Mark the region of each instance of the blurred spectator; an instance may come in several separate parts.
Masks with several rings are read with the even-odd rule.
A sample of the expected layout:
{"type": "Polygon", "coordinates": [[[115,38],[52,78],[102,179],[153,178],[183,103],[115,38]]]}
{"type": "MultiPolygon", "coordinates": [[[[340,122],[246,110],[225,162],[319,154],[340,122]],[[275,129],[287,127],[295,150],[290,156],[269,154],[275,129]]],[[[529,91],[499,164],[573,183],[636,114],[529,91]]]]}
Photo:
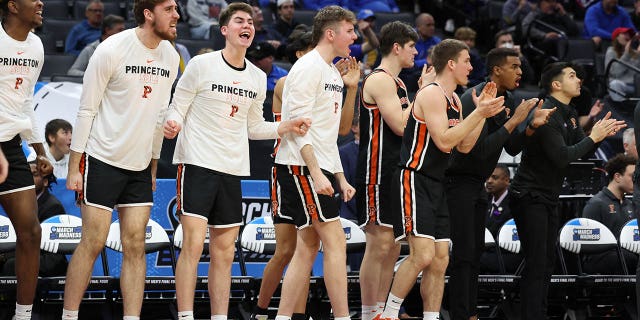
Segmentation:
{"type": "Polygon", "coordinates": [[[632,13],[630,14],[631,18],[632,21],[636,29],[636,30],[640,30],[640,0],[635,0],[634,3],[634,9],[632,13]]]}
{"type": "Polygon", "coordinates": [[[373,29],[373,25],[376,18],[372,10],[364,9],[357,13],[356,33],[358,34],[358,38],[354,44],[350,45],[350,55],[360,61],[364,56],[366,54],[379,47],[379,41],[373,29]]]}
{"type": "Polygon", "coordinates": [[[396,12],[396,13],[400,11],[395,1],[396,0],[351,0],[351,7],[353,11],[359,11],[364,9],[368,9],[374,12],[396,12]]]}
{"type": "Polygon", "coordinates": [[[249,61],[266,73],[267,77],[267,91],[273,91],[277,80],[287,75],[288,71],[273,64],[274,59],[275,49],[269,42],[259,42],[256,44],[251,46],[247,51],[246,57],[250,60],[249,61]]]}
{"type": "Polygon", "coordinates": [[[623,143],[624,155],[628,156],[636,161],[638,160],[638,153],[636,148],[636,144],[634,128],[627,128],[623,133],[622,139],[623,143]]]}
{"type": "MultiPolygon", "coordinates": [[[[513,218],[509,206],[509,195],[508,188],[510,184],[510,170],[505,164],[497,164],[496,167],[485,183],[485,187],[489,197],[490,204],[488,208],[486,223],[486,227],[497,241],[498,234],[500,229],[509,219],[513,218]]],[[[495,248],[491,248],[483,252],[480,261],[480,272],[494,274],[500,272],[497,253],[495,248]]],[[[510,253],[506,251],[501,251],[506,273],[514,273],[522,259],[521,255],[510,253]]]]}
{"type": "MultiPolygon", "coordinates": [[[[618,59],[634,66],[640,67],[640,44],[637,39],[634,40],[635,30],[628,28],[616,28],[611,35],[612,41],[611,46],[607,48],[605,55],[605,67],[614,59],[618,59]]],[[[622,101],[635,92],[635,82],[634,78],[635,72],[626,66],[618,63],[615,63],[610,66],[608,77],[609,81],[608,85],[610,97],[614,101],[622,101]]]]}
{"type": "MultiPolygon", "coordinates": [[[[359,150],[359,116],[355,113],[354,115],[351,128],[354,138],[354,140],[344,144],[339,147],[339,153],[345,177],[349,183],[355,183],[356,167],[359,150]]],[[[357,223],[358,219],[358,213],[356,209],[355,197],[348,202],[340,201],[340,217],[351,220],[357,223]]]]}
{"type": "Polygon", "coordinates": [[[537,81],[534,71],[531,65],[526,56],[523,55],[521,49],[520,45],[515,45],[512,34],[506,30],[502,30],[495,34],[495,48],[511,48],[515,49],[518,53],[520,58],[521,64],[522,75],[521,79],[521,83],[526,84],[531,84],[535,85],[537,81]]]}
{"type": "Polygon", "coordinates": [[[525,39],[528,35],[534,44],[541,49],[548,55],[553,56],[557,56],[557,43],[563,36],[560,32],[564,33],[568,37],[575,37],[579,35],[579,29],[577,25],[569,15],[565,11],[563,6],[555,0],[540,0],[537,7],[524,18],[522,25],[522,34],[525,39]],[[554,31],[535,23],[536,19],[559,30],[554,31]]]}
{"type": "Polygon", "coordinates": [[[93,54],[99,44],[110,36],[124,30],[125,28],[125,19],[116,15],[108,15],[102,20],[101,33],[101,38],[84,47],[69,70],[67,72],[68,75],[77,76],[83,76],[90,58],[93,54]]]}
{"type": "MultiPolygon", "coordinates": [[[[56,183],[56,177],[52,174],[44,177],[40,175],[37,169],[35,160],[28,163],[33,176],[37,198],[38,214],[38,221],[42,222],[47,219],[56,215],[66,214],[64,207],[56,197],[50,193],[51,184],[56,183]]],[[[45,252],[40,252],[40,259],[39,276],[65,276],[67,267],[67,261],[64,254],[57,254],[45,252]]],[[[4,276],[15,276],[15,254],[11,252],[12,253],[0,254],[0,274],[4,276]]]]}
{"type": "Polygon", "coordinates": [[[92,0],[87,5],[85,12],[86,19],[76,25],[70,30],[65,42],[65,53],[75,55],[79,55],[82,49],[86,47],[89,44],[97,40],[101,37],[101,26],[103,19],[104,4],[99,0],[92,0]]]}
{"type": "Polygon", "coordinates": [[[292,32],[299,23],[293,19],[295,10],[293,0],[277,0],[277,18],[274,23],[273,27],[280,35],[286,39],[290,36],[292,32]]]}
{"type": "Polygon", "coordinates": [[[215,51],[212,48],[207,47],[199,49],[196,53],[196,55],[199,55],[209,53],[215,51]]]}
{"type": "Polygon", "coordinates": [[[254,42],[261,42],[265,41],[270,43],[276,50],[280,47],[283,41],[283,36],[268,26],[264,26],[264,19],[262,10],[257,6],[252,6],[253,10],[253,22],[255,30],[254,42]]]}
{"type": "Polygon", "coordinates": [[[210,31],[211,25],[217,25],[220,12],[225,9],[228,5],[225,0],[187,0],[187,9],[188,21],[191,27],[191,35],[193,39],[210,39],[210,31]]]}
{"type": "Polygon", "coordinates": [[[635,27],[632,22],[630,16],[622,6],[619,6],[617,0],[603,0],[598,3],[596,3],[587,9],[584,21],[584,36],[592,39],[596,46],[599,46],[603,39],[611,40],[612,32],[617,28],[623,27],[633,29],[635,32],[635,27]]]}
{"type": "Polygon", "coordinates": [[[477,35],[476,31],[468,27],[460,27],[455,31],[454,36],[455,39],[462,41],[468,46],[470,50],[469,53],[471,58],[471,62],[473,69],[468,77],[468,82],[467,87],[472,87],[484,81],[484,79],[486,76],[486,70],[485,63],[483,59],[475,46],[476,36],[477,35]]]}
{"type": "Polygon", "coordinates": [[[53,119],[46,124],[45,129],[45,136],[48,147],[44,149],[47,157],[53,166],[53,175],[58,178],[66,179],[68,171],[68,164],[72,134],[72,126],[68,121],[61,119],[53,119]]]}
{"type": "Polygon", "coordinates": [[[435,35],[435,21],[432,15],[426,13],[422,13],[416,17],[415,24],[416,30],[420,38],[419,39],[415,46],[418,52],[417,56],[415,58],[415,68],[421,70],[426,62],[428,51],[431,47],[441,42],[441,39],[435,35]]]}
{"type": "Polygon", "coordinates": [[[535,2],[528,0],[507,0],[504,4],[502,10],[502,15],[505,26],[515,26],[519,27],[522,23],[523,19],[533,10],[535,9],[535,2]]]}
{"type": "Polygon", "coordinates": [[[348,0],[304,0],[303,3],[304,3],[304,7],[305,9],[314,10],[318,10],[327,6],[334,5],[336,5],[345,8],[350,8],[350,1],[348,0]]]}
{"type": "Polygon", "coordinates": [[[176,84],[179,79],[183,73],[186,66],[190,60],[191,58],[190,54],[188,50],[185,46],[181,44],[176,42],[172,42],[173,45],[180,57],[179,67],[178,71],[178,75],[176,79],[176,84]]]}
{"type": "MultiPolygon", "coordinates": [[[[633,207],[632,201],[625,198],[625,194],[632,194],[633,190],[633,175],[635,168],[635,160],[625,155],[619,154],[608,161],[605,167],[609,181],[608,185],[588,201],[583,210],[583,217],[592,219],[601,222],[613,232],[614,236],[619,237],[622,228],[626,222],[634,218],[633,207]]],[[[622,270],[618,262],[618,253],[615,248],[602,253],[586,255],[583,260],[584,264],[584,271],[588,273],[617,274],[622,274],[622,270]]],[[[622,250],[627,266],[637,266],[638,259],[636,255],[625,250],[622,250]]]]}

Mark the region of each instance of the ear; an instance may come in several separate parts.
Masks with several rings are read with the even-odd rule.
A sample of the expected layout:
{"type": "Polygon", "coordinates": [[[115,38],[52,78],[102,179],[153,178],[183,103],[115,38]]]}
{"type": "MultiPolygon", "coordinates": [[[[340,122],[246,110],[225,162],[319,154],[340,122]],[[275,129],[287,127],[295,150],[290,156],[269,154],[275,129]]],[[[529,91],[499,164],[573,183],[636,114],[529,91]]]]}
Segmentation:
{"type": "Polygon", "coordinates": [[[398,54],[401,48],[401,46],[396,42],[394,42],[392,50],[393,53],[398,54]]]}
{"type": "Polygon", "coordinates": [[[143,14],[145,16],[145,20],[153,20],[153,13],[152,11],[148,9],[144,9],[143,14]]]}
{"type": "Polygon", "coordinates": [[[447,67],[453,70],[455,61],[452,59],[451,59],[447,61],[447,67]]]}
{"type": "Polygon", "coordinates": [[[498,66],[494,66],[492,69],[492,74],[495,74],[496,76],[500,76],[502,69],[498,66]]]}
{"type": "Polygon", "coordinates": [[[328,40],[333,41],[335,37],[335,31],[330,28],[327,28],[325,31],[325,36],[327,39],[328,40]]]}
{"type": "Polygon", "coordinates": [[[555,80],[551,82],[551,85],[552,89],[560,90],[562,85],[560,81],[555,80]]]}
{"type": "Polygon", "coordinates": [[[7,5],[8,7],[8,11],[14,14],[16,14],[18,13],[18,9],[16,3],[17,2],[13,0],[9,0],[7,5]]]}
{"type": "Polygon", "coordinates": [[[221,26],[220,29],[222,35],[225,36],[227,35],[228,27],[226,24],[225,26],[221,26]]]}

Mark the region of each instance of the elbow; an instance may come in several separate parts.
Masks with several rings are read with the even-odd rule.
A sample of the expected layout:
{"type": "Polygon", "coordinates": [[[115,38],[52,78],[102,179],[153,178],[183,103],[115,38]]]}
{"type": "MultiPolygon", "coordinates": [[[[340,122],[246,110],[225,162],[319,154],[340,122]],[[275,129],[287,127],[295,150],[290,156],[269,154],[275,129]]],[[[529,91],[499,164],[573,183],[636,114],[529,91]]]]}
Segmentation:
{"type": "Polygon", "coordinates": [[[470,153],[473,148],[473,145],[468,146],[466,145],[460,145],[456,147],[456,150],[461,153],[466,154],[470,153]]]}

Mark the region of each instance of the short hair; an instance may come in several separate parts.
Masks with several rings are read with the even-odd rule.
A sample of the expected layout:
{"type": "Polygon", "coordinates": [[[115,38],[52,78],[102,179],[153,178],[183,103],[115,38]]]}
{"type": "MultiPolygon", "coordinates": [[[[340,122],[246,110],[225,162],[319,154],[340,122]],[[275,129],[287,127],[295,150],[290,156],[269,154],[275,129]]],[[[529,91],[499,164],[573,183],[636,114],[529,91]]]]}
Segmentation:
{"type": "Polygon", "coordinates": [[[513,36],[511,32],[508,30],[501,30],[497,32],[494,37],[494,46],[500,37],[501,37],[505,35],[509,35],[513,36]]]}
{"type": "Polygon", "coordinates": [[[54,119],[50,121],[45,125],[45,139],[47,143],[47,145],[51,146],[51,141],[50,143],[49,138],[50,134],[55,136],[60,129],[71,131],[72,129],[72,125],[67,121],[63,119],[54,119]]]}
{"type": "Polygon", "coordinates": [[[89,10],[89,8],[92,4],[97,3],[102,4],[104,3],[100,0],[92,0],[90,1],[89,1],[85,7],[85,11],[89,10]]]}
{"type": "Polygon", "coordinates": [[[134,5],[133,9],[134,17],[137,25],[140,26],[144,24],[145,22],[144,10],[147,9],[151,11],[159,4],[167,0],[134,0],[134,5]]]}
{"type": "Polygon", "coordinates": [[[454,34],[454,38],[460,40],[465,40],[476,39],[476,35],[477,33],[472,28],[466,27],[461,27],[456,30],[454,34]]]}
{"type": "Polygon", "coordinates": [[[500,170],[510,181],[511,178],[511,172],[509,168],[506,164],[500,163],[498,163],[495,168],[496,169],[500,170]]]}
{"type": "Polygon", "coordinates": [[[515,49],[511,48],[494,48],[488,52],[486,59],[486,69],[489,75],[491,75],[494,67],[503,65],[506,61],[508,57],[519,57],[518,53],[515,49]]]}
{"type": "Polygon", "coordinates": [[[628,128],[624,130],[622,138],[623,143],[627,143],[627,144],[631,143],[632,140],[635,139],[634,128],[628,128]]]}
{"type": "Polygon", "coordinates": [[[124,18],[120,16],[111,14],[109,14],[103,18],[101,29],[101,33],[104,35],[107,29],[113,28],[115,25],[120,24],[124,24],[125,22],[124,18]]]}
{"type": "Polygon", "coordinates": [[[219,26],[227,26],[230,20],[234,13],[241,11],[248,13],[253,18],[253,8],[249,4],[242,2],[235,2],[228,5],[227,8],[222,11],[219,16],[219,26]]]}
{"type": "Polygon", "coordinates": [[[443,71],[450,60],[456,60],[461,52],[465,50],[469,51],[469,47],[463,42],[459,40],[453,39],[445,39],[439,43],[434,47],[433,52],[432,63],[437,74],[443,71]]]}
{"type": "Polygon", "coordinates": [[[339,6],[331,5],[320,9],[313,19],[312,36],[312,45],[315,46],[319,43],[324,33],[328,29],[335,28],[338,23],[342,21],[346,21],[355,24],[357,21],[353,12],[339,6]]]}
{"type": "Polygon", "coordinates": [[[288,44],[285,49],[285,54],[288,60],[292,64],[297,61],[296,51],[304,51],[312,46],[312,34],[307,25],[302,24],[295,27],[288,39],[288,44]]]}
{"type": "Polygon", "coordinates": [[[636,161],[631,157],[627,155],[623,154],[619,154],[612,158],[609,159],[605,166],[605,170],[607,173],[609,183],[613,180],[615,173],[618,173],[622,175],[625,173],[627,166],[631,165],[635,165],[636,161]]]}
{"type": "Polygon", "coordinates": [[[562,75],[565,68],[572,68],[576,70],[574,65],[569,62],[555,62],[547,65],[544,69],[541,76],[539,86],[545,94],[551,94],[551,86],[553,81],[557,81],[562,75]]]}
{"type": "Polygon", "coordinates": [[[379,40],[380,44],[379,49],[382,56],[386,56],[389,55],[393,47],[394,43],[398,43],[401,47],[402,46],[411,41],[418,42],[418,35],[414,28],[408,24],[400,21],[394,21],[388,23],[383,26],[380,32],[379,36],[379,40]]]}

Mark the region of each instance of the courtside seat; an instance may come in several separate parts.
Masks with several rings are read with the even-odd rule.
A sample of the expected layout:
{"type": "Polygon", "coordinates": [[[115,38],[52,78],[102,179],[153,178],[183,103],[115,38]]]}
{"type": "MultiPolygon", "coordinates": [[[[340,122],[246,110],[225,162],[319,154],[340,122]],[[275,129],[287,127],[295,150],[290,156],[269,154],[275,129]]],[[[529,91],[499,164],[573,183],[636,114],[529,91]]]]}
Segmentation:
{"type": "MultiPolygon", "coordinates": [[[[10,219],[6,216],[0,215],[0,253],[4,253],[11,252],[15,251],[17,238],[15,229],[11,223],[10,219]]],[[[15,292],[16,287],[17,283],[15,276],[4,276],[0,278],[0,291],[5,292],[15,292]]]]}

